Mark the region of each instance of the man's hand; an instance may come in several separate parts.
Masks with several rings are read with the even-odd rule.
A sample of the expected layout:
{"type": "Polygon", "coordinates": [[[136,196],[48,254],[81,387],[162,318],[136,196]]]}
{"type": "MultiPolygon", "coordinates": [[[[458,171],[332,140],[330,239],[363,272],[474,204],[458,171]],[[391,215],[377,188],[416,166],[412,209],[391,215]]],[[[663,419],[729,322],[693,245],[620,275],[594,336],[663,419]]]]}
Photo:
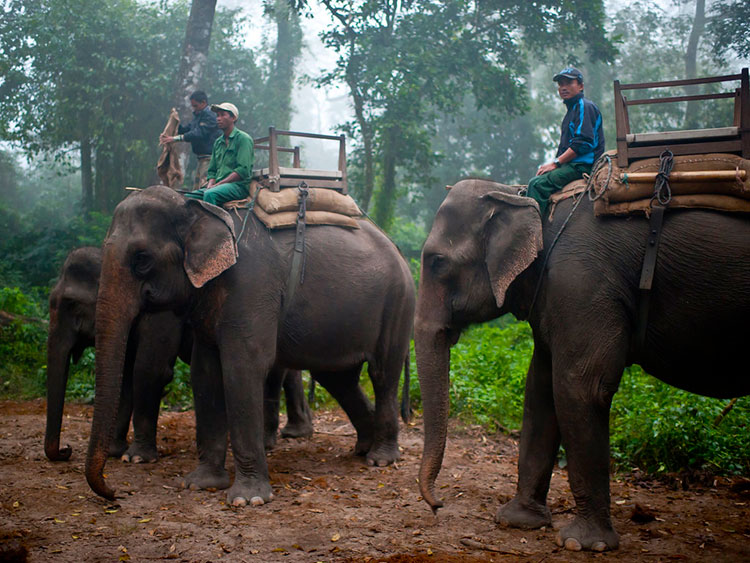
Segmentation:
{"type": "Polygon", "coordinates": [[[556,169],[557,165],[553,162],[551,163],[547,163],[540,166],[537,171],[536,175],[538,176],[556,169]]]}
{"type": "Polygon", "coordinates": [[[174,137],[166,135],[167,134],[162,133],[159,138],[159,142],[163,145],[174,142],[174,137]]]}

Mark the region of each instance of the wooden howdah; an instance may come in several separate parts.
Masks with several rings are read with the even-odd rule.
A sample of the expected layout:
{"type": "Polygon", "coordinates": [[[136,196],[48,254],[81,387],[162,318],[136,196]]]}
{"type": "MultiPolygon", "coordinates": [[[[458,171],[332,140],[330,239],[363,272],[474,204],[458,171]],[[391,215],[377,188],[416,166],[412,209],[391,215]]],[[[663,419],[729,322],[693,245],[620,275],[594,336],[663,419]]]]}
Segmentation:
{"type": "Polygon", "coordinates": [[[704,78],[646,83],[621,84],[618,80],[614,84],[617,152],[618,165],[622,168],[626,168],[634,161],[639,159],[657,157],[667,150],[671,151],[673,155],[688,155],[714,153],[728,153],[738,155],[745,159],[750,159],[750,82],[747,68],[743,68],[739,74],[704,78]],[[628,106],[730,98],[734,99],[734,118],[731,126],[702,129],[656,132],[631,132],[628,106]],[[623,95],[623,91],[687,86],[739,81],[740,85],[734,91],[708,94],[636,99],[630,100],[623,95]]]}
{"type": "Polygon", "coordinates": [[[267,137],[255,139],[255,150],[267,150],[269,154],[268,166],[253,171],[253,179],[271,191],[276,192],[283,188],[297,187],[303,182],[310,188],[329,188],[337,190],[340,194],[348,194],[346,163],[346,144],[345,135],[335,136],[312,133],[278,130],[273,127],[269,127],[269,133],[267,137]],[[335,141],[339,142],[338,170],[330,170],[310,169],[301,167],[300,150],[298,146],[292,148],[279,146],[279,136],[308,138],[335,141]],[[284,167],[279,164],[279,152],[293,153],[293,167],[284,167]]]}

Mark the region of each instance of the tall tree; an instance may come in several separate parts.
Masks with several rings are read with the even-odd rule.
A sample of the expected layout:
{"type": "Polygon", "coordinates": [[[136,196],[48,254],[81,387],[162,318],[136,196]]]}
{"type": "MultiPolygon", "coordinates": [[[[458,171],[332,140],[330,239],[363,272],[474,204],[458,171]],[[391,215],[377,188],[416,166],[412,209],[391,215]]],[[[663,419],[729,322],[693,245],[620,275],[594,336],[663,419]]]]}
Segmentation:
{"type": "Polygon", "coordinates": [[[294,85],[296,63],[301,53],[302,43],[302,33],[299,14],[290,4],[287,0],[266,0],[265,9],[266,14],[276,26],[276,44],[274,48],[272,67],[269,77],[269,93],[274,96],[277,105],[276,112],[276,127],[280,129],[289,129],[292,115],[292,92],[294,85]]]}
{"type": "MultiPolygon", "coordinates": [[[[173,104],[177,109],[183,123],[187,123],[192,117],[192,110],[189,99],[190,95],[200,87],[207,61],[216,6],[216,0],[192,0],[190,12],[187,22],[178,72],[176,77],[173,104]]],[[[189,155],[189,143],[177,143],[175,148],[178,152],[183,171],[186,169],[189,155]]]]}
{"type": "MultiPolygon", "coordinates": [[[[695,13],[685,55],[685,78],[691,79],[697,77],[698,45],[704,31],[706,21],[705,4],[705,0],[696,0],[695,5],[695,13]]],[[[699,102],[695,101],[688,101],[685,116],[684,125],[686,129],[692,129],[698,127],[698,116],[699,102]]],[[[692,85],[685,88],[687,94],[692,95],[698,92],[697,86],[692,85]]]]}
{"type": "Polygon", "coordinates": [[[739,57],[750,58],[750,16],[750,3],[746,0],[714,0],[710,12],[709,27],[715,39],[713,44],[714,52],[721,57],[733,52],[739,57]]]}
{"type": "Polygon", "coordinates": [[[338,81],[349,84],[357,121],[348,128],[362,137],[365,186],[359,194],[360,203],[366,210],[374,193],[376,222],[387,228],[393,216],[399,166],[426,171],[434,160],[432,145],[435,116],[458,111],[467,92],[473,96],[479,108],[488,108],[498,113],[513,114],[525,109],[527,100],[523,84],[526,62],[522,50],[523,43],[538,48],[554,46],[569,51],[568,36],[581,37],[594,58],[610,58],[614,50],[604,35],[603,25],[604,13],[601,1],[585,0],[530,2],[485,1],[389,0],[379,2],[340,0],[321,0],[335,20],[334,24],[324,35],[324,41],[340,55],[336,68],[320,80],[322,84],[338,81]],[[375,195],[376,173],[381,183],[375,195]]]}

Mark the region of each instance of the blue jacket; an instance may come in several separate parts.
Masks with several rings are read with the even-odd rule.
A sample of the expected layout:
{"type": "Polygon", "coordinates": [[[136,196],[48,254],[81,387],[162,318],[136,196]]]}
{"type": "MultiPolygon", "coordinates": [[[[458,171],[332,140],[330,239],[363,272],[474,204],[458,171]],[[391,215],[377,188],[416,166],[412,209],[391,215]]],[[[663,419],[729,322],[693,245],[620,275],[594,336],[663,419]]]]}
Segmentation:
{"type": "Polygon", "coordinates": [[[561,138],[557,153],[558,157],[569,148],[573,149],[577,155],[571,162],[576,162],[592,164],[604,153],[605,142],[601,114],[598,108],[592,101],[585,98],[582,92],[573,98],[564,101],[567,107],[567,111],[561,126],[561,138]]]}
{"type": "Polygon", "coordinates": [[[183,140],[191,143],[192,151],[199,156],[210,156],[212,152],[214,141],[221,135],[221,131],[218,127],[215,114],[208,105],[203,110],[193,113],[194,117],[187,126],[180,125],[177,132],[184,135],[183,140]]]}

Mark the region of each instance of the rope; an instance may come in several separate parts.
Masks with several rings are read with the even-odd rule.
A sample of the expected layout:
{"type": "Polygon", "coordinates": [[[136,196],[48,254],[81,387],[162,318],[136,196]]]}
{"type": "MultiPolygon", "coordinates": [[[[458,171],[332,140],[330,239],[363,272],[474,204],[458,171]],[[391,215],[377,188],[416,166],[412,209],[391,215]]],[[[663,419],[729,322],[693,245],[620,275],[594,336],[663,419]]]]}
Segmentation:
{"type": "Polygon", "coordinates": [[[605,154],[596,162],[587,180],[586,186],[583,192],[575,199],[572,208],[552,242],[543,262],[541,271],[534,293],[528,315],[530,318],[544,279],[544,273],[546,269],[553,250],[578,207],[587,193],[590,201],[596,201],[604,192],[608,186],[612,171],[612,164],[610,155],[605,154]],[[606,161],[609,166],[609,170],[607,179],[604,189],[598,194],[592,198],[589,192],[593,191],[594,182],[594,178],[606,161]]]}
{"type": "Polygon", "coordinates": [[[671,201],[672,197],[671,188],[668,179],[674,165],[673,161],[674,155],[668,148],[660,156],[660,166],[655,180],[654,193],[651,199],[651,205],[655,199],[663,206],[667,206],[671,201]]]}

